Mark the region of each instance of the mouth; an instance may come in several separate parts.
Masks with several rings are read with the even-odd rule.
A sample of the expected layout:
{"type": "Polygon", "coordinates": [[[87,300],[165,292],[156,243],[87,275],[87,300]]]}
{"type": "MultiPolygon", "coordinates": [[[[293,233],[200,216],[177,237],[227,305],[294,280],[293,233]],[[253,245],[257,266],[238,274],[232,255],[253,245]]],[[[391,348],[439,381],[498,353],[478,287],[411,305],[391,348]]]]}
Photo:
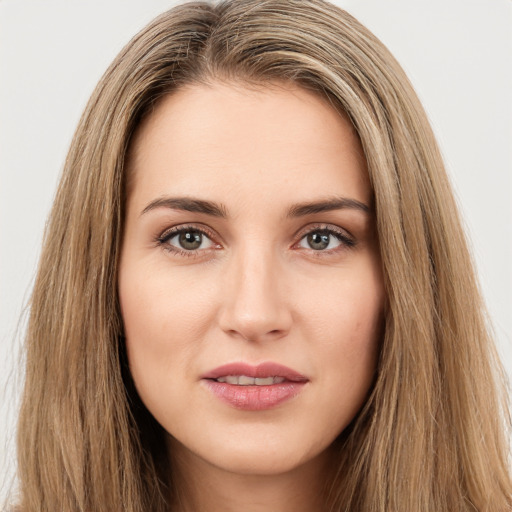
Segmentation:
{"type": "Polygon", "coordinates": [[[224,403],[234,408],[249,411],[260,411],[273,408],[297,396],[302,390],[305,384],[310,381],[307,377],[285,366],[275,363],[268,362],[254,366],[244,363],[233,363],[221,366],[205,374],[200,378],[206,387],[213,395],[224,403]]]}

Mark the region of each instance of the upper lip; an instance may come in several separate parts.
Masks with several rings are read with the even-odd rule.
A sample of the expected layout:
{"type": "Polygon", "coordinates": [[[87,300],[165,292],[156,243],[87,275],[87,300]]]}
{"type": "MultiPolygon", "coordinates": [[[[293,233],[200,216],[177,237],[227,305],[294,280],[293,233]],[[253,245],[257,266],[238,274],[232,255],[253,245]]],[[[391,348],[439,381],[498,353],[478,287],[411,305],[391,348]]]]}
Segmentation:
{"type": "Polygon", "coordinates": [[[221,377],[237,375],[242,375],[255,378],[282,377],[289,381],[296,382],[305,382],[309,380],[307,377],[281,364],[273,362],[266,362],[256,365],[240,362],[236,362],[220,366],[202,375],[201,379],[217,379],[221,377]]]}

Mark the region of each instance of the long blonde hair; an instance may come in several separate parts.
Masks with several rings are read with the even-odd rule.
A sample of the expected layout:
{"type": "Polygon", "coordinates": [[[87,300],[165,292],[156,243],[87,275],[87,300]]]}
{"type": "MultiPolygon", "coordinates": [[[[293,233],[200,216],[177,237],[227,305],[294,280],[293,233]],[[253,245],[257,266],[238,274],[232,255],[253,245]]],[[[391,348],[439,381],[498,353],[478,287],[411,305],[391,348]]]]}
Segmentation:
{"type": "Polygon", "coordinates": [[[346,12],[322,0],[236,0],[217,3],[187,2],[158,17],[126,46],[101,79],[83,115],[70,149],[48,225],[33,295],[26,344],[26,379],[18,435],[20,511],[167,511],[174,491],[162,431],[140,402],[127,369],[117,294],[117,266],[123,226],[126,156],[134,130],[162,96],[187,84],[222,80],[258,84],[289,80],[328,99],[334,108],[348,115],[358,133],[365,153],[374,194],[376,217],[387,297],[387,313],[376,378],[369,400],[335,445],[340,463],[334,468],[326,498],[330,511],[416,511],[509,511],[512,488],[507,462],[509,417],[501,369],[495,353],[467,247],[442,160],[424,111],[403,71],[381,42],[346,12]]]}

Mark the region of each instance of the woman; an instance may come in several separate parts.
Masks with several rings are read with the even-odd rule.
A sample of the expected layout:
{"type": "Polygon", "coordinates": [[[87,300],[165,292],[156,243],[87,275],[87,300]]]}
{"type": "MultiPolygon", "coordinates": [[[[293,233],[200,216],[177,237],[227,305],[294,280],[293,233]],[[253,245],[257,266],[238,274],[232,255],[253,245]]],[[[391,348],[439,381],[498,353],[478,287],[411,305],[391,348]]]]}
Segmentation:
{"type": "Polygon", "coordinates": [[[208,510],[245,508],[254,510],[509,510],[511,491],[503,419],[506,410],[495,353],[486,329],[471,263],[439,153],[421,106],[400,67],[378,40],[348,14],[322,1],[249,1],[210,3],[192,2],[165,13],[133,39],[113,63],[98,86],[77,129],[51,216],[32,301],[27,340],[27,374],[18,439],[21,510],[208,510]]]}

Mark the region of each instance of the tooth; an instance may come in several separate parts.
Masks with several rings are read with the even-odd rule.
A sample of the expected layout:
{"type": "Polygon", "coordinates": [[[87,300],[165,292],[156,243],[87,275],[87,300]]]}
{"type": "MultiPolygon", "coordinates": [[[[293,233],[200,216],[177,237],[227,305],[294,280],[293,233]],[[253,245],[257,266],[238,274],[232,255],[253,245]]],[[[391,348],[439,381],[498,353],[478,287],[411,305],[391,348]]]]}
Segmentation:
{"type": "Polygon", "coordinates": [[[269,377],[265,378],[255,378],[255,384],[258,385],[272,385],[274,382],[274,378],[272,377],[269,377]]]}
{"type": "Polygon", "coordinates": [[[242,375],[238,377],[238,384],[241,385],[253,385],[255,384],[255,380],[254,378],[243,375],[242,375]]]}
{"type": "Polygon", "coordinates": [[[220,383],[227,383],[232,385],[249,386],[255,385],[262,386],[277,384],[284,382],[286,379],[283,377],[275,376],[277,377],[255,378],[243,375],[239,376],[235,375],[225,376],[219,377],[215,380],[220,383]]]}

